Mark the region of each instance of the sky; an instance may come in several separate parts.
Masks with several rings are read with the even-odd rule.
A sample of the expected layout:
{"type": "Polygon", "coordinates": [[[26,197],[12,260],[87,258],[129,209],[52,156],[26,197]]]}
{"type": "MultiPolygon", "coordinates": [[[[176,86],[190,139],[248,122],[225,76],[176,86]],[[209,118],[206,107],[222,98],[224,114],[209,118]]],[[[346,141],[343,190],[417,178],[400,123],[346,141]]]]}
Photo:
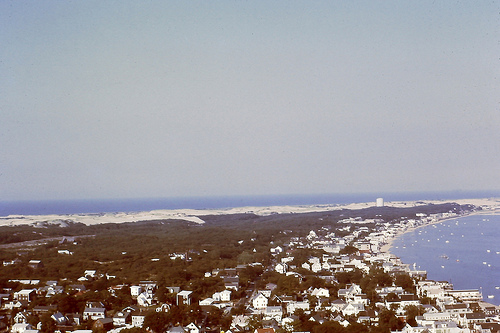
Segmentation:
{"type": "Polygon", "coordinates": [[[500,19],[500,1],[96,1],[4,1],[0,2],[0,200],[21,200],[211,196],[473,190],[500,190],[500,19]]]}

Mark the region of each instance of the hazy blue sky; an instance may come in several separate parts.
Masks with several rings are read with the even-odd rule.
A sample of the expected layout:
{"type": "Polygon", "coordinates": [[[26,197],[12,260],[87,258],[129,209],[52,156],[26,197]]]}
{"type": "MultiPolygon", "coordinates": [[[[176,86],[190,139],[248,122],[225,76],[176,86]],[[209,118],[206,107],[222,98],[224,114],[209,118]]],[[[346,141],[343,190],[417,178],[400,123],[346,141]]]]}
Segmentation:
{"type": "Polygon", "coordinates": [[[33,199],[147,197],[276,194],[500,189],[500,1],[101,1],[5,1],[0,1],[0,200],[33,199]]]}

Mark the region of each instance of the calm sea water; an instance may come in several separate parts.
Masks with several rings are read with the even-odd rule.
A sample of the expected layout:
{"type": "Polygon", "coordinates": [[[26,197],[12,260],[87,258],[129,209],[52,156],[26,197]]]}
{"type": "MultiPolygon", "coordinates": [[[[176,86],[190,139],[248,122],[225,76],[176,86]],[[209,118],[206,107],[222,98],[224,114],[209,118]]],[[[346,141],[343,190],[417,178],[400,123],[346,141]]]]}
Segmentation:
{"type": "Polygon", "coordinates": [[[338,194],[303,195],[225,196],[169,198],[125,199],[90,200],[68,200],[10,201],[0,201],[0,216],[6,216],[14,214],[27,215],[64,214],[96,213],[111,212],[129,212],[146,211],[158,209],[199,209],[224,208],[250,206],[293,205],[338,204],[343,204],[375,201],[377,197],[382,197],[387,201],[433,200],[496,197],[500,196],[500,191],[487,191],[477,192],[454,191],[450,192],[426,192],[384,193],[338,194]]]}
{"type": "Polygon", "coordinates": [[[438,224],[431,225],[417,229],[413,232],[404,234],[394,241],[391,252],[401,258],[404,263],[414,265],[428,271],[428,279],[435,280],[445,280],[453,283],[455,289],[482,289],[483,300],[500,306],[500,290],[494,287],[500,287],[500,215],[472,215],[456,219],[448,220],[438,224]],[[487,297],[492,294],[494,298],[487,297]]]}

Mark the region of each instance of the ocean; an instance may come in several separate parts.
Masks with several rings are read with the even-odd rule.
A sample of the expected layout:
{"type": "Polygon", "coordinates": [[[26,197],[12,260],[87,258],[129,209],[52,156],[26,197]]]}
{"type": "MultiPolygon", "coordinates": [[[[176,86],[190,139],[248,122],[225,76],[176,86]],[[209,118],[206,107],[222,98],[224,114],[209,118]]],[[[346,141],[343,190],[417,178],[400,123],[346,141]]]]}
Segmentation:
{"type": "Polygon", "coordinates": [[[17,215],[77,214],[116,212],[135,212],[162,209],[217,209],[250,206],[314,205],[318,204],[343,204],[369,202],[375,202],[377,197],[383,197],[385,201],[446,200],[475,198],[500,197],[500,191],[450,191],[448,192],[418,192],[339,194],[293,195],[228,196],[185,197],[173,198],[152,198],[85,200],[48,200],[26,201],[0,201],[0,216],[17,215]]]}
{"type": "Polygon", "coordinates": [[[415,265],[428,272],[428,279],[438,281],[443,280],[451,282],[455,289],[482,289],[483,300],[500,306],[500,242],[500,215],[486,215],[478,214],[444,221],[438,224],[430,225],[402,235],[395,240],[390,252],[401,258],[404,263],[415,265]]]}

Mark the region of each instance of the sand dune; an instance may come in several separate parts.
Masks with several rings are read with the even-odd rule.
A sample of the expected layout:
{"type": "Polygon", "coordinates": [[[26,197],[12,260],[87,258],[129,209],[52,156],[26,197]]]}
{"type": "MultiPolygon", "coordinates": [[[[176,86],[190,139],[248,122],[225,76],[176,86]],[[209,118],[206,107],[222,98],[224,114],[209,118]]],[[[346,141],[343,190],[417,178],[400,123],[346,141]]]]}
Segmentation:
{"type": "MultiPolygon", "coordinates": [[[[201,210],[193,209],[161,210],[156,210],[143,212],[84,214],[52,215],[12,215],[5,217],[0,217],[0,226],[28,225],[43,226],[47,224],[55,224],[63,226],[69,222],[82,223],[88,225],[104,223],[117,223],[158,220],[171,219],[177,219],[199,223],[204,223],[202,216],[215,215],[251,213],[263,216],[274,214],[297,213],[321,212],[345,209],[361,209],[375,206],[375,202],[369,202],[367,203],[355,203],[343,205],[314,205],[292,206],[247,207],[241,207],[222,209],[205,209],[201,210]]],[[[410,201],[386,202],[384,206],[397,207],[410,207],[427,204],[436,204],[448,202],[455,202],[461,204],[471,204],[477,206],[482,207],[485,212],[490,212],[500,211],[500,198],[492,198],[488,199],[468,199],[433,201],[410,201]]]]}

